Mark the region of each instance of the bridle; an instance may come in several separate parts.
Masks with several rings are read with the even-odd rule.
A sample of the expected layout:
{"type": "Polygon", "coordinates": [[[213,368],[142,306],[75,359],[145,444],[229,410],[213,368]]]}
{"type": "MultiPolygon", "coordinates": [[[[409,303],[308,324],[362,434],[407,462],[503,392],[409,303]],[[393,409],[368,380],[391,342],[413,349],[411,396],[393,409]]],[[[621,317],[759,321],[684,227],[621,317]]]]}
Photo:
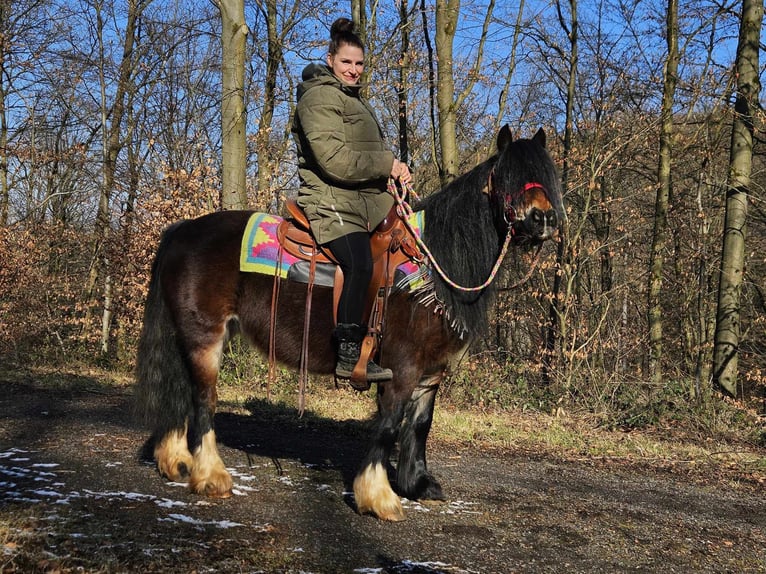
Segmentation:
{"type": "MultiPolygon", "coordinates": [[[[514,202],[529,191],[534,189],[538,189],[542,191],[546,198],[550,197],[545,186],[537,182],[528,182],[517,191],[513,193],[506,194],[502,196],[504,223],[509,226],[509,230],[513,230],[513,225],[517,220],[517,212],[514,206],[514,202]]],[[[495,184],[495,169],[494,165],[489,174],[487,184],[482,190],[482,193],[486,194],[490,199],[498,197],[497,188],[495,184]]]]}

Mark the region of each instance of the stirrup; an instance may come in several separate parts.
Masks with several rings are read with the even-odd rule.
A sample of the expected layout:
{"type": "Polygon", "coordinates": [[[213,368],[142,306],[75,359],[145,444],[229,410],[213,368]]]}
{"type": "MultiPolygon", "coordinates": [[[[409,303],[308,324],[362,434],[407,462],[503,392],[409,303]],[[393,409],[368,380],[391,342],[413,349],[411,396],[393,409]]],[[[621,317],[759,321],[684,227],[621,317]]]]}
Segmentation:
{"type": "Polygon", "coordinates": [[[351,376],[350,382],[356,389],[365,386],[368,390],[372,382],[380,383],[389,381],[393,378],[393,374],[391,370],[386,368],[380,367],[371,360],[371,356],[375,349],[375,340],[374,335],[368,334],[364,338],[360,346],[360,354],[351,376]],[[374,367],[377,373],[370,374],[370,366],[374,367]]]}
{"type": "Polygon", "coordinates": [[[367,370],[365,366],[362,372],[362,378],[355,377],[357,374],[357,364],[352,371],[344,368],[340,370],[340,365],[336,364],[335,374],[336,386],[338,386],[338,380],[347,381],[356,391],[365,391],[369,390],[371,386],[371,382],[367,380],[367,370]]]}

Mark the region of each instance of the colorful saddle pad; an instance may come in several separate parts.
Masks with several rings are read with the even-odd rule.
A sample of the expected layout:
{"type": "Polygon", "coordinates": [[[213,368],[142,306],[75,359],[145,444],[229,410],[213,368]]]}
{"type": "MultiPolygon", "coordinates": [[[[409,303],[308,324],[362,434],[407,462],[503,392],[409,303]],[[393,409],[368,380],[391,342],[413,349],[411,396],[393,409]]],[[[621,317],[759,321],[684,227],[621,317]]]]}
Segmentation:
{"type": "MultiPolygon", "coordinates": [[[[253,213],[248,222],[243,235],[240,259],[240,270],[244,272],[253,272],[274,275],[279,261],[279,244],[277,234],[277,229],[283,218],[273,215],[262,213],[253,213]]],[[[281,262],[279,266],[280,277],[286,278],[291,265],[296,263],[299,259],[283,251],[281,255],[281,262]]]]}
{"type": "MultiPolygon", "coordinates": [[[[274,276],[277,268],[282,278],[287,278],[291,266],[301,260],[283,250],[279,262],[279,243],[277,233],[277,229],[283,218],[273,215],[255,212],[251,215],[244,232],[241,243],[240,270],[244,272],[255,272],[274,276]]],[[[424,226],[423,211],[413,213],[408,220],[418,235],[420,235],[424,226]]],[[[405,263],[399,267],[406,276],[418,271],[417,266],[411,263],[405,263]]]]}

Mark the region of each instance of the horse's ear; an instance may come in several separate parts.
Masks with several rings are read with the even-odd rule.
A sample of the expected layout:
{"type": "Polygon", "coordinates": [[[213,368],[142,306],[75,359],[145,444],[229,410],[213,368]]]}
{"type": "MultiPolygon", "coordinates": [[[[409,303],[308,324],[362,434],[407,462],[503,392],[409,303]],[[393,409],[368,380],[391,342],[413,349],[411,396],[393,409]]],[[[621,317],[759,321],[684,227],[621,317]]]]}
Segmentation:
{"type": "Polygon", "coordinates": [[[505,124],[500,130],[497,137],[497,150],[503,150],[506,146],[512,142],[512,135],[511,130],[508,124],[505,124]]]}
{"type": "Polygon", "coordinates": [[[546,135],[543,128],[539,128],[533,137],[532,140],[540,145],[541,147],[546,148],[546,135]]]}

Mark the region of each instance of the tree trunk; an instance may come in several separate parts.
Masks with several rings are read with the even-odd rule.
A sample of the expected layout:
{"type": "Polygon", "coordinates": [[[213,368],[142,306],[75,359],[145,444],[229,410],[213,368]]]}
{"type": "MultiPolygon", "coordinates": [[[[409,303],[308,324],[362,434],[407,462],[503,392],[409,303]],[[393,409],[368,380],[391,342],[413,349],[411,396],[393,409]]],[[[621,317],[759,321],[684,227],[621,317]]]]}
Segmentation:
{"type": "MultiPolygon", "coordinates": [[[[557,354],[557,349],[561,350],[561,342],[566,335],[566,322],[563,317],[566,313],[565,302],[568,298],[567,294],[562,295],[562,290],[567,286],[572,285],[571,277],[565,277],[565,272],[571,270],[572,244],[568,222],[563,222],[561,237],[557,247],[556,261],[558,271],[554,277],[547,329],[545,340],[545,353],[543,359],[543,378],[547,385],[552,382],[552,373],[556,365],[562,363],[561,353],[557,354]]],[[[562,179],[562,192],[567,194],[569,179],[569,165],[573,139],[574,107],[576,91],[578,60],[578,13],[576,0],[569,0],[570,16],[570,25],[567,24],[558,1],[557,8],[560,25],[567,35],[570,45],[565,124],[562,179]]]]}
{"type": "Polygon", "coordinates": [[[359,38],[364,46],[367,46],[368,41],[367,32],[367,15],[365,5],[365,0],[351,0],[351,19],[355,26],[355,30],[359,38]]]}
{"type": "Polygon", "coordinates": [[[515,23],[512,43],[509,57],[508,70],[503,88],[498,99],[498,113],[494,121],[495,131],[498,131],[504,122],[505,111],[513,77],[516,70],[516,57],[522,32],[522,23],[525,4],[525,0],[520,0],[517,10],[517,18],[515,23]]]}
{"type": "Polygon", "coordinates": [[[764,9],[762,0],[744,0],[743,4],[736,62],[737,90],[732,131],[721,265],[713,360],[713,373],[714,383],[725,392],[733,396],[737,395],[738,350],[740,338],[740,296],[745,264],[745,252],[747,205],[752,167],[753,135],[753,111],[760,108],[758,100],[760,91],[759,68],[759,41],[764,9]]]}
{"type": "Polygon", "coordinates": [[[221,13],[222,25],[222,205],[223,209],[244,209],[247,205],[246,180],[246,112],[244,100],[244,79],[247,27],[244,17],[244,0],[219,0],[218,5],[221,13]]]}
{"type": "Polygon", "coordinates": [[[431,155],[434,166],[441,174],[440,164],[438,160],[437,147],[437,141],[438,135],[436,115],[436,97],[435,64],[434,49],[431,41],[430,30],[427,13],[427,9],[425,0],[421,0],[420,5],[420,9],[422,20],[422,31],[426,49],[428,68],[428,82],[429,98],[428,102],[430,123],[431,155]]]}
{"type": "MultiPolygon", "coordinates": [[[[368,100],[370,96],[369,86],[372,70],[374,66],[372,60],[373,49],[370,45],[370,36],[368,32],[368,19],[365,0],[351,0],[350,4],[351,10],[351,19],[354,24],[354,29],[365,48],[365,66],[359,79],[359,83],[361,87],[361,95],[368,100]]],[[[375,9],[373,4],[373,10],[375,9]]]]}
{"type": "Polygon", "coordinates": [[[654,225],[650,258],[650,267],[648,301],[649,361],[649,374],[653,383],[659,385],[662,380],[662,369],[661,365],[663,337],[662,308],[660,297],[662,288],[662,277],[664,265],[664,256],[667,240],[667,215],[672,182],[671,174],[673,126],[673,107],[677,77],[679,55],[678,50],[678,0],[668,0],[666,30],[668,53],[664,73],[664,83],[659,140],[658,186],[655,204],[654,225]]]}
{"type": "Polygon", "coordinates": [[[460,0],[436,0],[436,26],[435,39],[437,59],[437,92],[436,97],[438,113],[438,138],[441,155],[440,170],[440,178],[442,187],[457,177],[459,164],[456,128],[457,124],[455,102],[455,88],[453,72],[453,46],[458,20],[460,4],[460,0]]]}
{"type": "MultiPolygon", "coordinates": [[[[8,129],[6,103],[10,86],[6,84],[8,77],[6,70],[6,63],[9,57],[9,42],[0,41],[0,226],[6,226],[9,219],[9,209],[10,197],[8,167],[8,129]]],[[[0,7],[0,38],[6,36],[10,38],[9,22],[10,18],[10,4],[3,3],[0,7]]]]}
{"type": "MultiPolygon", "coordinates": [[[[111,111],[107,106],[102,4],[96,2],[97,30],[99,46],[99,69],[101,93],[101,126],[103,138],[102,151],[102,182],[98,205],[94,232],[95,244],[87,288],[88,300],[92,297],[98,284],[102,281],[104,288],[102,306],[101,351],[108,352],[109,333],[112,319],[111,298],[111,279],[107,249],[107,245],[110,235],[110,205],[114,187],[117,160],[124,143],[122,132],[122,125],[127,95],[131,88],[131,79],[135,62],[134,48],[138,22],[142,11],[149,3],[138,0],[128,0],[128,11],[122,57],[119,68],[117,86],[111,111]]],[[[89,318],[86,312],[85,324],[89,324],[89,318]]]]}
{"type": "MultiPolygon", "coordinates": [[[[712,348],[710,344],[714,336],[714,322],[709,311],[710,305],[707,295],[709,280],[708,246],[709,216],[706,212],[703,201],[703,192],[714,179],[704,166],[700,173],[696,195],[698,224],[697,271],[697,296],[696,300],[697,312],[696,337],[695,376],[690,395],[699,401],[707,389],[710,378],[712,363],[712,348]]],[[[703,165],[710,165],[710,161],[705,161],[703,165]]]]}
{"type": "Polygon", "coordinates": [[[256,208],[268,212],[273,202],[271,195],[271,186],[273,178],[274,163],[271,156],[270,137],[275,107],[275,97],[277,82],[277,75],[282,56],[282,52],[277,27],[277,9],[276,0],[265,0],[265,5],[267,33],[267,51],[266,74],[264,85],[264,97],[256,139],[258,165],[256,199],[256,208]]]}
{"type": "Polygon", "coordinates": [[[453,64],[453,48],[460,9],[460,0],[436,0],[436,44],[437,62],[437,103],[439,115],[439,137],[441,156],[440,176],[442,185],[446,185],[458,176],[459,162],[459,154],[457,142],[457,113],[472,90],[480,73],[489,27],[493,17],[495,0],[490,0],[487,7],[474,61],[462,91],[456,97],[453,64]]]}
{"type": "Polygon", "coordinates": [[[401,34],[400,57],[399,84],[397,88],[398,110],[398,121],[399,159],[405,163],[409,163],[408,124],[407,98],[408,88],[408,80],[410,61],[410,40],[409,9],[407,0],[402,0],[400,6],[400,21],[399,25],[401,34]]]}

